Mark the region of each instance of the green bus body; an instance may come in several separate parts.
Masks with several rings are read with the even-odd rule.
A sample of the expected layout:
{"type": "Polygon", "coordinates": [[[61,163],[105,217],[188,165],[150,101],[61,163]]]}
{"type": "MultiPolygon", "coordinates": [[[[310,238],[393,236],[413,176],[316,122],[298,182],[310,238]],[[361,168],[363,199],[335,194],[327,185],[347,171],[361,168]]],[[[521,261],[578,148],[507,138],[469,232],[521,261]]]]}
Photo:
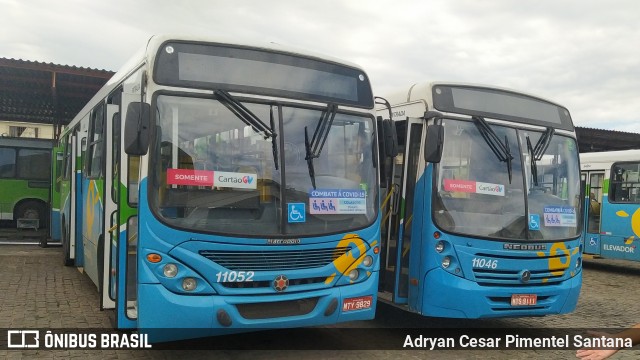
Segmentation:
{"type": "Polygon", "coordinates": [[[49,220],[51,157],[53,141],[46,139],[14,138],[0,137],[0,220],[16,220],[20,219],[39,220],[36,225],[41,228],[48,226],[49,220]]]}

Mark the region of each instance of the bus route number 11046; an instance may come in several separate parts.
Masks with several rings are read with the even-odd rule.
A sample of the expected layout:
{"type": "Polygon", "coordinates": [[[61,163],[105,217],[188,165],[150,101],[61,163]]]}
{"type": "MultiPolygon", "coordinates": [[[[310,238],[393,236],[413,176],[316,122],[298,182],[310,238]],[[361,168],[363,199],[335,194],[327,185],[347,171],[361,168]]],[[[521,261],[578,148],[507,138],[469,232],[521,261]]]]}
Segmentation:
{"type": "Polygon", "coordinates": [[[498,260],[493,260],[481,258],[473,258],[472,260],[472,264],[473,268],[477,268],[494,269],[498,268],[498,260]]]}

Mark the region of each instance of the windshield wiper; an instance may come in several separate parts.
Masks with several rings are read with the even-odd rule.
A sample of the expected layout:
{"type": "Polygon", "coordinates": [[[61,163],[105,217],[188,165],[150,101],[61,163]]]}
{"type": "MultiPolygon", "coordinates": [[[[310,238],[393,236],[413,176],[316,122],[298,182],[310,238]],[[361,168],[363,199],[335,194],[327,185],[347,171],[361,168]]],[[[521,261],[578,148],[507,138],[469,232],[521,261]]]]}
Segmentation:
{"type": "Polygon", "coordinates": [[[529,136],[526,137],[528,151],[529,151],[531,159],[531,171],[533,179],[534,186],[539,186],[538,182],[537,171],[537,161],[540,161],[548,148],[551,142],[552,137],[554,133],[554,128],[548,127],[538,140],[535,146],[532,146],[529,136]]]}
{"type": "Polygon", "coordinates": [[[222,90],[215,90],[214,94],[221,103],[226,107],[237,117],[250,127],[257,133],[262,133],[265,139],[271,138],[272,142],[272,150],[274,161],[275,169],[278,170],[278,157],[277,140],[276,142],[277,135],[274,131],[274,127],[273,107],[270,111],[270,126],[264,123],[263,121],[226,91],[222,90]]]}
{"type": "Polygon", "coordinates": [[[308,165],[308,169],[313,188],[316,189],[315,178],[315,173],[313,163],[313,159],[319,157],[327,139],[337,111],[337,106],[332,104],[328,104],[327,108],[323,110],[311,140],[310,141],[307,128],[305,125],[305,146],[306,154],[305,159],[308,165]]]}
{"type": "Polygon", "coordinates": [[[505,141],[503,144],[497,135],[483,118],[478,116],[473,116],[472,118],[481,135],[498,160],[502,162],[506,162],[508,171],[509,183],[512,181],[512,163],[513,157],[510,151],[510,145],[507,137],[505,134],[505,141]]]}

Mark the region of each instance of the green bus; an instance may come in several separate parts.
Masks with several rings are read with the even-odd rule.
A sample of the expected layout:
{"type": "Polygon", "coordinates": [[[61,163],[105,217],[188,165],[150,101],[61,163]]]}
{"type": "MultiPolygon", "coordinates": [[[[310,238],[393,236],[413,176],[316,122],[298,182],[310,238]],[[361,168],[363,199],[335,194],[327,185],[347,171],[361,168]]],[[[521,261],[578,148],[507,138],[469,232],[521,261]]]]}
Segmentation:
{"type": "Polygon", "coordinates": [[[25,222],[37,228],[44,228],[48,226],[49,216],[51,157],[53,144],[52,140],[42,139],[6,137],[0,137],[0,220],[16,221],[17,226],[21,225],[18,220],[29,220],[25,222]]]}

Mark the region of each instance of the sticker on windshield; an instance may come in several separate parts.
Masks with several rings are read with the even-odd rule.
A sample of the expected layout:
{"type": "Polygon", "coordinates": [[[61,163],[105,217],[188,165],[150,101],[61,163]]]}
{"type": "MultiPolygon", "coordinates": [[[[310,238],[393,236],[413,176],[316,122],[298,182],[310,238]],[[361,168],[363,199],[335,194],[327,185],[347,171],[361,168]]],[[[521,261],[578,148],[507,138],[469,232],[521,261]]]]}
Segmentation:
{"type": "Polygon", "coordinates": [[[257,189],[257,174],[244,173],[200,170],[184,169],[173,169],[171,168],[167,170],[167,184],[172,185],[202,186],[211,187],[224,187],[246,189],[257,189]]]}
{"type": "Polygon", "coordinates": [[[545,206],[543,215],[544,219],[544,226],[567,227],[577,227],[576,215],[576,211],[575,207],[563,206],[545,206]]]}
{"type": "Polygon", "coordinates": [[[317,189],[309,191],[309,200],[310,214],[366,214],[366,190],[352,190],[330,189],[317,189]]]}
{"type": "Polygon", "coordinates": [[[490,183],[471,181],[466,180],[444,179],[444,191],[454,192],[475,193],[499,196],[505,196],[505,186],[503,185],[490,183]]]}
{"type": "Polygon", "coordinates": [[[213,171],[200,170],[184,169],[171,169],[167,169],[167,184],[174,185],[204,186],[212,187],[213,183],[213,171]]]}
{"type": "Polygon", "coordinates": [[[537,214],[530,214],[529,217],[529,230],[531,230],[535,231],[540,230],[540,216],[537,214]]]}

